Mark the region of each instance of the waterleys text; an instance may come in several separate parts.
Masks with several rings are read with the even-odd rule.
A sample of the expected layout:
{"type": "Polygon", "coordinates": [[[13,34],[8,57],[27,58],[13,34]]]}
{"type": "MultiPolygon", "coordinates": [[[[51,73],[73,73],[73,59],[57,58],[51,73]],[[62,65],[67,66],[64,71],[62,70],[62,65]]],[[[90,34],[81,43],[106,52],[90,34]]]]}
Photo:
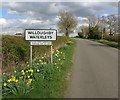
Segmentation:
{"type": "Polygon", "coordinates": [[[30,36],[30,39],[52,39],[52,36],[30,36]]]}

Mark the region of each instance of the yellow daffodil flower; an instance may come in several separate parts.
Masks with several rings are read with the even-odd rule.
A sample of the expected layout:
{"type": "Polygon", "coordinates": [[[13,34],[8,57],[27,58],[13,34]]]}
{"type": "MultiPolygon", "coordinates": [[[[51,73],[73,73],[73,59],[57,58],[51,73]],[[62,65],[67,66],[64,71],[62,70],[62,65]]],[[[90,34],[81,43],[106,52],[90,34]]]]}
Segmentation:
{"type": "Polygon", "coordinates": [[[44,64],[47,64],[45,61],[44,64]]]}
{"type": "Polygon", "coordinates": [[[24,78],[22,77],[24,76],[20,76],[20,79],[24,78]]]}
{"type": "Polygon", "coordinates": [[[37,69],[37,72],[39,72],[39,69],[37,69]]]}
{"type": "Polygon", "coordinates": [[[23,75],[25,75],[24,71],[22,74],[23,75]]]}
{"type": "Polygon", "coordinates": [[[27,77],[30,78],[30,76],[27,77]]]}
{"type": "Polygon", "coordinates": [[[10,78],[7,82],[11,82],[10,78]]]}
{"type": "Polygon", "coordinates": [[[29,72],[33,73],[33,70],[31,69],[30,68],[29,72]]]}
{"type": "Polygon", "coordinates": [[[30,79],[27,81],[27,85],[30,85],[32,81],[32,79],[30,79]]]}
{"type": "Polygon", "coordinates": [[[16,83],[18,83],[18,80],[15,80],[16,83]]]}
{"type": "Polygon", "coordinates": [[[13,83],[16,79],[15,76],[11,76],[11,79],[10,79],[13,83]]]}
{"type": "Polygon", "coordinates": [[[7,83],[2,84],[6,87],[7,85],[7,83]]]}
{"type": "Polygon", "coordinates": [[[24,71],[25,70],[20,71],[23,73],[24,71]]]}

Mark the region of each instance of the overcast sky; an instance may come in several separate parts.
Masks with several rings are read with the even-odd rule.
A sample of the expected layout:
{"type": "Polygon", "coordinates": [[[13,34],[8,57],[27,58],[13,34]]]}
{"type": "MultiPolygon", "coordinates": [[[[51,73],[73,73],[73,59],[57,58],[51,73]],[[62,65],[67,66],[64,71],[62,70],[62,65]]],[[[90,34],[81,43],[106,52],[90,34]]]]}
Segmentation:
{"type": "Polygon", "coordinates": [[[58,18],[58,14],[60,10],[66,10],[70,12],[74,15],[78,22],[78,26],[83,25],[87,25],[87,17],[89,16],[93,16],[100,17],[104,15],[115,14],[119,13],[118,12],[118,6],[117,2],[25,2],[27,3],[23,2],[15,3],[14,2],[10,3],[4,2],[1,7],[0,10],[1,12],[2,10],[2,14],[0,17],[0,26],[2,26],[2,31],[0,31],[0,33],[9,34],[14,34],[17,32],[23,32],[25,28],[26,29],[30,29],[30,28],[34,29],[49,28],[53,28],[57,29],[57,25],[56,25],[59,19],[58,18]]]}

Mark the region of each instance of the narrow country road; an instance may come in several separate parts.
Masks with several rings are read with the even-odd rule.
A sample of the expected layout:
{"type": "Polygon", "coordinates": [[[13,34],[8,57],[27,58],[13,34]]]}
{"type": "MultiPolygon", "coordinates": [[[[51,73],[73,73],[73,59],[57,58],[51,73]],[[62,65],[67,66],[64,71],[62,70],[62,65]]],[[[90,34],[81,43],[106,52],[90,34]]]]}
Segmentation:
{"type": "Polygon", "coordinates": [[[89,40],[81,39],[76,39],[77,43],[73,59],[73,64],[72,71],[71,75],[68,89],[67,93],[66,98],[117,98],[118,96],[118,50],[114,48],[104,45],[100,43],[94,42],[89,40]]]}

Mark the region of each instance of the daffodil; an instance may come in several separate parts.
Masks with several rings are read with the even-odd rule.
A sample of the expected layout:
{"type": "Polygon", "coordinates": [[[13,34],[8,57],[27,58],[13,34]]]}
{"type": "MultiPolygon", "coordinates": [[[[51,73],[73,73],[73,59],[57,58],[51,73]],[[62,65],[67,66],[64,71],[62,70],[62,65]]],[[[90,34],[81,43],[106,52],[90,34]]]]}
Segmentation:
{"type": "Polygon", "coordinates": [[[20,71],[23,73],[24,71],[25,70],[20,71]]]}
{"type": "Polygon", "coordinates": [[[47,64],[45,61],[44,64],[47,64]]]}
{"type": "Polygon", "coordinates": [[[27,77],[30,78],[30,76],[27,77]]]}
{"type": "Polygon", "coordinates": [[[29,85],[29,82],[28,82],[25,84],[29,85]]]}
{"type": "Polygon", "coordinates": [[[14,81],[16,80],[15,76],[11,76],[11,81],[15,82],[14,81]]]}
{"type": "Polygon", "coordinates": [[[15,80],[16,83],[18,83],[18,80],[15,80]]]}
{"type": "Polygon", "coordinates": [[[5,83],[2,85],[6,87],[7,85],[7,83],[5,83]]]}
{"type": "Polygon", "coordinates": [[[11,82],[10,78],[7,82],[11,82]]]}
{"type": "Polygon", "coordinates": [[[39,72],[39,69],[37,69],[37,72],[39,72]]]}
{"type": "Polygon", "coordinates": [[[32,79],[29,79],[29,81],[32,81],[32,79]]]}
{"type": "Polygon", "coordinates": [[[32,81],[32,79],[28,79],[27,84],[28,85],[30,85],[32,81]]]}
{"type": "Polygon", "coordinates": [[[24,77],[22,76],[18,77],[21,79],[24,77]]]}
{"type": "Polygon", "coordinates": [[[59,50],[56,50],[56,52],[59,52],[59,50]]]}
{"type": "Polygon", "coordinates": [[[42,60],[39,60],[40,63],[42,60]]]}
{"type": "Polygon", "coordinates": [[[25,72],[23,72],[22,75],[25,75],[25,72]]]}
{"type": "Polygon", "coordinates": [[[30,68],[29,72],[33,73],[33,70],[31,69],[30,68]]]}
{"type": "Polygon", "coordinates": [[[5,73],[2,74],[5,75],[5,73]]]}
{"type": "Polygon", "coordinates": [[[43,55],[46,56],[46,53],[43,55]]]}

